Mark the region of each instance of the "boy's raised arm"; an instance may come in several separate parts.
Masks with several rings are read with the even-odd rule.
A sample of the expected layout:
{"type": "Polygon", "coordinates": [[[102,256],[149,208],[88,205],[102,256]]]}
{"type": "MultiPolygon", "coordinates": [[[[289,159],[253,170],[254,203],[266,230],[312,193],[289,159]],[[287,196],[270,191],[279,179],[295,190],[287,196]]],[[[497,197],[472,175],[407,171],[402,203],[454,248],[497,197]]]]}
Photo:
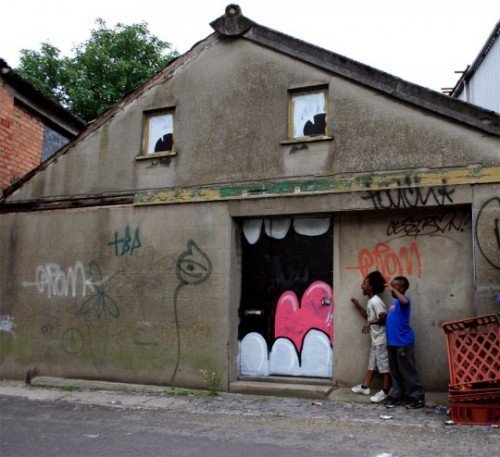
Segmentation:
{"type": "Polygon", "coordinates": [[[358,300],[354,298],[351,298],[351,303],[353,304],[364,319],[367,319],[367,313],[364,307],[360,304],[358,300]]]}
{"type": "Polygon", "coordinates": [[[393,293],[396,298],[403,304],[405,305],[408,304],[408,299],[399,291],[390,284],[385,284],[385,286],[389,291],[393,293]]]}

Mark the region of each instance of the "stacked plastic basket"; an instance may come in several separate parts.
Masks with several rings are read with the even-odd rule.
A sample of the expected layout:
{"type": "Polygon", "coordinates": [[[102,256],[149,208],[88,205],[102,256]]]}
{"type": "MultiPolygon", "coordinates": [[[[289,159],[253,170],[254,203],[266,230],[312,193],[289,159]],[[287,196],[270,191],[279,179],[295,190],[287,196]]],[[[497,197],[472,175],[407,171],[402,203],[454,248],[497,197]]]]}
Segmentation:
{"type": "Polygon", "coordinates": [[[446,334],[450,377],[449,392],[450,411],[452,420],[457,423],[476,425],[500,424],[500,329],[498,316],[493,314],[443,324],[443,329],[446,334]]]}

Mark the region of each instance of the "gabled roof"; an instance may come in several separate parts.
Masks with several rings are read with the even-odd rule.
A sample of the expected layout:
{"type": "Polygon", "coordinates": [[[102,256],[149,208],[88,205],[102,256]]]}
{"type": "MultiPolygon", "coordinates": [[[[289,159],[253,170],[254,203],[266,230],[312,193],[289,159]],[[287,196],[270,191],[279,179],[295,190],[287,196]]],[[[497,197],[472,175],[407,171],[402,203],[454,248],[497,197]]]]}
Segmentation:
{"type": "Polygon", "coordinates": [[[244,39],[307,63],[331,73],[379,91],[387,95],[421,108],[481,130],[495,136],[500,136],[500,116],[494,112],[476,106],[406,81],[372,67],[258,24],[242,15],[240,7],[232,4],[227,6],[225,14],[210,24],[216,31],[196,44],[187,52],[170,63],[143,85],[131,93],[91,124],[77,138],[11,186],[4,190],[4,198],[16,191],[26,182],[70,150],[80,142],[109,121],[119,112],[150,89],[170,79],[178,69],[221,40],[228,39],[244,39]]]}
{"type": "Polygon", "coordinates": [[[86,123],[66,109],[53,99],[45,95],[10,67],[4,59],[0,58],[0,78],[14,91],[13,95],[43,118],[65,130],[71,135],[75,136],[85,128],[86,123]]]}
{"type": "Polygon", "coordinates": [[[400,100],[469,125],[496,136],[500,136],[500,116],[493,111],[484,109],[399,78],[382,71],[335,53],[313,45],[260,25],[254,23],[251,27],[240,36],[279,52],[308,63],[327,71],[372,88],[400,100]]]}

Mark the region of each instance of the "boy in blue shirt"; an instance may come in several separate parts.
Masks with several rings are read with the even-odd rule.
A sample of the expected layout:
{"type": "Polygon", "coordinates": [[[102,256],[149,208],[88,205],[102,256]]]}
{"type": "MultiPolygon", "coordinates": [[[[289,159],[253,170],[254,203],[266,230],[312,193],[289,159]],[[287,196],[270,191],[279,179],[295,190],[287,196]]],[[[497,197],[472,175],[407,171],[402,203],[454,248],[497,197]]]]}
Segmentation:
{"type": "Polygon", "coordinates": [[[390,284],[386,284],[387,289],[391,292],[393,299],[392,305],[388,310],[386,321],[387,343],[389,358],[389,367],[392,380],[392,384],[385,407],[391,408],[400,403],[405,392],[409,395],[410,400],[406,407],[410,409],[425,407],[425,395],[416,369],[414,345],[415,339],[414,333],[410,325],[411,309],[411,298],[404,295],[409,287],[409,280],[405,277],[401,276],[393,279],[390,284]]]}

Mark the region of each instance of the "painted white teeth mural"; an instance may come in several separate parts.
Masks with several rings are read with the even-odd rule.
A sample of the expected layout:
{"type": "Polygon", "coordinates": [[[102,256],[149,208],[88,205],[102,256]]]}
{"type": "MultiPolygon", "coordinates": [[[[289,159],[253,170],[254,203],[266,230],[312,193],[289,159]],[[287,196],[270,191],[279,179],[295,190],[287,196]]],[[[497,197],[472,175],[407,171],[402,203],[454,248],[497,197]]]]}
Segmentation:
{"type": "Polygon", "coordinates": [[[274,333],[276,339],[271,349],[270,356],[267,343],[263,336],[256,332],[249,333],[240,341],[240,371],[241,375],[256,376],[281,375],[298,376],[331,377],[333,372],[333,312],[334,304],[332,287],[321,281],[315,281],[306,290],[300,302],[294,291],[285,291],[280,297],[276,306],[274,333]]]}
{"type": "Polygon", "coordinates": [[[264,218],[244,220],[241,227],[245,237],[242,241],[242,293],[240,307],[239,342],[239,373],[246,376],[265,377],[275,375],[332,378],[334,361],[333,349],[334,337],[333,313],[335,304],[331,284],[333,280],[333,255],[331,247],[334,240],[331,217],[317,217],[297,216],[293,218],[264,218]]]}
{"type": "Polygon", "coordinates": [[[248,243],[252,245],[256,243],[260,237],[262,226],[262,219],[248,219],[243,222],[242,226],[244,235],[248,243]]]}
{"type": "Polygon", "coordinates": [[[287,234],[291,224],[291,219],[265,219],[264,221],[265,229],[265,233],[269,236],[275,239],[281,239],[285,238],[286,234],[287,234]]]}
{"type": "Polygon", "coordinates": [[[301,354],[302,364],[300,364],[297,352],[293,343],[285,338],[279,338],[275,341],[269,354],[266,341],[259,333],[253,332],[245,336],[240,344],[240,374],[248,376],[260,376],[279,375],[292,376],[331,377],[333,370],[333,352],[329,339],[326,334],[312,328],[305,336],[301,354]]]}
{"type": "Polygon", "coordinates": [[[240,349],[239,353],[240,361],[240,373],[244,375],[253,376],[268,376],[269,372],[268,347],[264,337],[258,333],[253,332],[246,335],[240,343],[240,349]]]}
{"type": "Polygon", "coordinates": [[[295,230],[298,234],[309,236],[319,236],[325,234],[329,230],[330,224],[330,218],[295,218],[293,222],[293,226],[295,230]]]}
{"type": "MultiPolygon", "coordinates": [[[[287,218],[281,219],[249,219],[244,221],[242,225],[244,235],[248,243],[253,245],[259,240],[262,230],[262,224],[264,223],[265,234],[270,237],[277,239],[284,239],[289,230],[293,220],[287,218]]],[[[319,236],[327,233],[330,227],[330,218],[295,218],[293,221],[293,229],[299,234],[307,236],[319,236]]]]}

